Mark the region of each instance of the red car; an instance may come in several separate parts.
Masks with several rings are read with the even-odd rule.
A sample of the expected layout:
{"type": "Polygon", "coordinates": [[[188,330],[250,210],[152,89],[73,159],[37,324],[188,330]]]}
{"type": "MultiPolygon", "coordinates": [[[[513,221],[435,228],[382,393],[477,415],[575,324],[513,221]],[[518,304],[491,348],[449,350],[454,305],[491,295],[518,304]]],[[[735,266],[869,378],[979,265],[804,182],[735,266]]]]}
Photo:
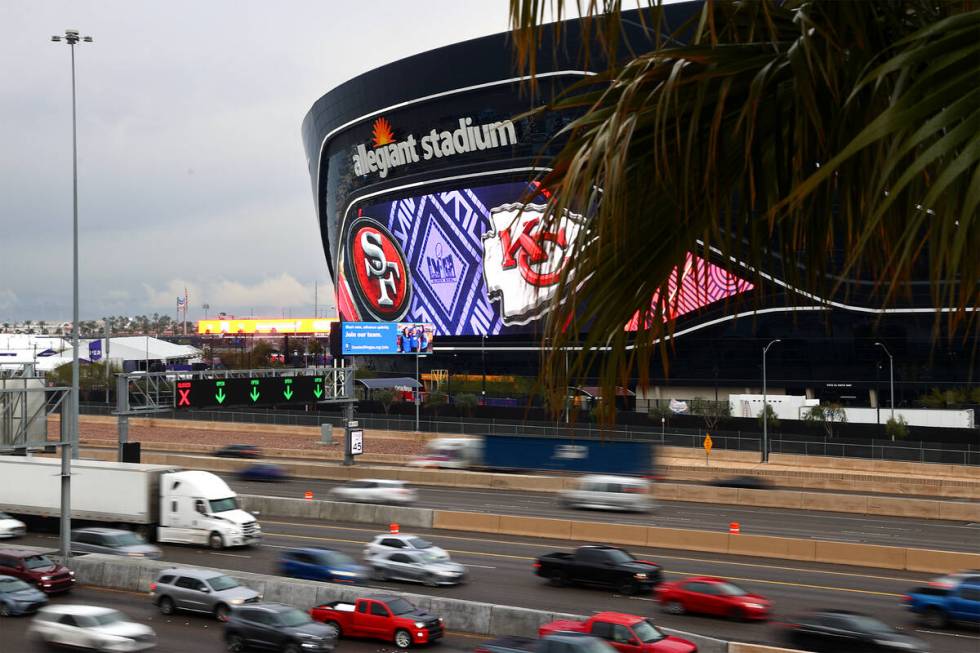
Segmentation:
{"type": "Polygon", "coordinates": [[[66,567],[53,561],[45,555],[36,551],[11,547],[9,548],[0,548],[0,575],[12,576],[33,585],[46,594],[54,594],[68,591],[75,583],[75,573],[66,567]]]}
{"type": "Polygon", "coordinates": [[[539,634],[541,638],[560,632],[577,632],[586,633],[604,640],[621,653],[697,653],[698,647],[690,641],[663,633],[648,619],[634,615],[611,612],[601,612],[584,621],[560,620],[540,626],[539,634]]]}
{"type": "Polygon", "coordinates": [[[390,595],[374,595],[366,598],[358,598],[354,604],[337,601],[311,608],[309,612],[313,619],[331,626],[337,630],[338,636],[377,639],[392,642],[398,647],[404,649],[413,645],[430,644],[444,636],[443,620],[416,607],[403,598],[390,595]]]}
{"type": "Polygon", "coordinates": [[[663,583],[655,591],[657,598],[665,612],[672,614],[695,613],[719,616],[742,620],[767,620],[772,606],[767,598],[751,593],[735,584],[722,578],[701,576],[679,581],[663,583]]]}

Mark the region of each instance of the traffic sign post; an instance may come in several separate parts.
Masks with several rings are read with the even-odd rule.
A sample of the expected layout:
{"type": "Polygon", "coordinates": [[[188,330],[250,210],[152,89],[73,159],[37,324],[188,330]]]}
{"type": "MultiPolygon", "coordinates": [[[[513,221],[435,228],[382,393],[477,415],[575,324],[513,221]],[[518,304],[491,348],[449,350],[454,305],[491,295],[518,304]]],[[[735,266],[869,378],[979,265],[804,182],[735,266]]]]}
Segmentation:
{"type": "Polygon", "coordinates": [[[363,444],[363,430],[359,429],[352,429],[348,440],[350,443],[350,456],[362,455],[364,451],[363,444]]]}
{"type": "Polygon", "coordinates": [[[713,446],[713,442],[710,434],[706,434],[704,439],[703,446],[706,456],[706,465],[710,464],[709,457],[711,450],[713,446]]]}

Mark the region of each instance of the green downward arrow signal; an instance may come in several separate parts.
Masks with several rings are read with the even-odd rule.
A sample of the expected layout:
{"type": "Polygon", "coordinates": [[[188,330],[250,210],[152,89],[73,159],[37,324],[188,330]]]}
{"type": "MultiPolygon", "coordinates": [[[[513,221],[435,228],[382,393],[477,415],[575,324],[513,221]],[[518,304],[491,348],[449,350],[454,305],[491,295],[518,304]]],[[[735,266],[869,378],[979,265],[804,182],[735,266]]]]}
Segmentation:
{"type": "Polygon", "coordinates": [[[291,386],[293,379],[286,378],[288,379],[284,379],[285,388],[283,392],[283,395],[288,402],[294,394],[291,386]]]}
{"type": "Polygon", "coordinates": [[[219,404],[222,404],[226,397],[223,387],[219,387],[217,392],[215,398],[219,404]]]}
{"type": "Polygon", "coordinates": [[[260,396],[260,394],[258,390],[258,388],[253,386],[250,393],[250,397],[253,402],[256,402],[260,396]]]}
{"type": "Polygon", "coordinates": [[[320,385],[316,385],[313,392],[314,396],[318,399],[324,394],[320,385]]]}

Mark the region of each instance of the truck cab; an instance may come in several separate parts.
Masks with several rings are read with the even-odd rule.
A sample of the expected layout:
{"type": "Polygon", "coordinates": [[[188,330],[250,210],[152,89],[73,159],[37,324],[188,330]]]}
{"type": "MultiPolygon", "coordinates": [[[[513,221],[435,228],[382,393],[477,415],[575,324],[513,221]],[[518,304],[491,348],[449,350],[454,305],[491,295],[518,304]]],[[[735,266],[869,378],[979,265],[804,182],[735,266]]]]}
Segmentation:
{"type": "Polygon", "coordinates": [[[693,642],[664,633],[648,619],[641,616],[611,612],[601,612],[584,621],[570,620],[560,620],[542,625],[539,629],[539,636],[543,638],[565,632],[585,633],[604,640],[620,653],[697,653],[698,647],[693,642]]]}
{"type": "Polygon", "coordinates": [[[160,542],[196,544],[205,544],[214,549],[255,544],[261,540],[261,529],[254,516],[240,508],[237,496],[221,478],[208,472],[200,471],[182,471],[162,475],[160,481],[160,518],[157,536],[160,542]]]}

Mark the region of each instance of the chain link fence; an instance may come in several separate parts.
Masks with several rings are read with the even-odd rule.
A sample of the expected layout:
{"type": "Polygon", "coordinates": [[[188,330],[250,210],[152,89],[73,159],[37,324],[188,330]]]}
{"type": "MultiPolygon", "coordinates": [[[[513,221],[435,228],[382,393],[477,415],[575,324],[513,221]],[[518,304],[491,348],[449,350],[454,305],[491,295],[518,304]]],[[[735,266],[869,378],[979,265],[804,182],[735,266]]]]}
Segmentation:
{"type": "MultiPolygon", "coordinates": [[[[593,424],[553,424],[478,418],[459,419],[422,417],[417,425],[420,432],[435,434],[480,436],[489,434],[534,437],[594,439],[641,441],[677,447],[702,448],[707,430],[670,427],[649,429],[626,425],[614,428],[603,428],[593,424]]],[[[980,466],[980,445],[872,439],[815,438],[811,435],[776,433],[770,439],[770,453],[857,458],[980,466]]],[[[312,412],[284,411],[171,410],[153,413],[152,417],[160,419],[191,420],[237,423],[320,427],[323,423],[342,428],[344,420],[341,415],[312,412]]],[[[711,429],[714,449],[736,451],[761,451],[760,434],[711,429]]],[[[388,432],[416,432],[416,423],[413,417],[378,415],[358,415],[357,420],[363,428],[388,432]]],[[[85,414],[110,415],[112,409],[102,404],[83,404],[80,411],[85,414]]]]}

